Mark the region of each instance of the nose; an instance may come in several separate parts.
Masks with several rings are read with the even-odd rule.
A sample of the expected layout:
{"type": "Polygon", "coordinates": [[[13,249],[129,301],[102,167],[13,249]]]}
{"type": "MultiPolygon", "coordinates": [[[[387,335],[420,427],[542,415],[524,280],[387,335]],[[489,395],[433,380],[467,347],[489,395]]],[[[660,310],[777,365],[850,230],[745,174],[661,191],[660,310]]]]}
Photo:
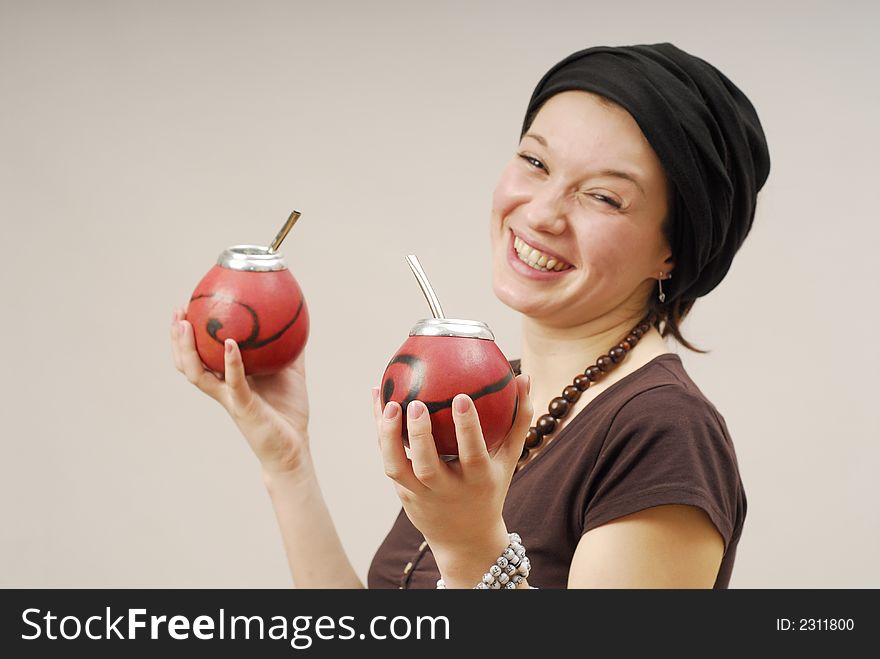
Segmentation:
{"type": "Polygon", "coordinates": [[[566,222],[564,193],[559,190],[555,190],[550,185],[534,194],[528,205],[526,219],[530,227],[536,231],[550,233],[556,235],[560,234],[566,229],[566,222]]]}

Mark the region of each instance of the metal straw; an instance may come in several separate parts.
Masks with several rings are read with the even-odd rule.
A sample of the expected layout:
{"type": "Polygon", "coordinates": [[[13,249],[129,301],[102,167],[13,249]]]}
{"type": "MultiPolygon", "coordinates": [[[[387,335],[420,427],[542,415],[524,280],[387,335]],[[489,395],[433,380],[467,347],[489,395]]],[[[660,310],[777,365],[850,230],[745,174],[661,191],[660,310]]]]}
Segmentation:
{"type": "Polygon", "coordinates": [[[268,249],[269,253],[275,252],[279,247],[293,226],[302,214],[298,211],[294,210],[290,215],[285,223],[272,242],[268,249]]]}
{"type": "Polygon", "coordinates": [[[432,314],[434,318],[445,318],[444,314],[437,297],[432,287],[419,262],[418,258],[414,255],[407,255],[406,260],[413,272],[431,309],[432,314]]]}

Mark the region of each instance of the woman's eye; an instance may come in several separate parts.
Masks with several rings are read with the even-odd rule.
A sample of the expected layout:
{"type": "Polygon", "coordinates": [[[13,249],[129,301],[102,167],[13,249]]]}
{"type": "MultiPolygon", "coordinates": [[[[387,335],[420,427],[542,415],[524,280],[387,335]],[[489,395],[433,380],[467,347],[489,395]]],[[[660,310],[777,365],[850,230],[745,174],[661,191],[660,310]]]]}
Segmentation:
{"type": "Polygon", "coordinates": [[[532,167],[546,171],[546,167],[541,161],[534,157],[527,154],[519,154],[519,157],[525,161],[532,167]]]}
{"type": "Polygon", "coordinates": [[[605,195],[597,194],[592,194],[591,196],[600,201],[611,206],[616,209],[620,209],[622,207],[621,203],[614,199],[605,195]]]}

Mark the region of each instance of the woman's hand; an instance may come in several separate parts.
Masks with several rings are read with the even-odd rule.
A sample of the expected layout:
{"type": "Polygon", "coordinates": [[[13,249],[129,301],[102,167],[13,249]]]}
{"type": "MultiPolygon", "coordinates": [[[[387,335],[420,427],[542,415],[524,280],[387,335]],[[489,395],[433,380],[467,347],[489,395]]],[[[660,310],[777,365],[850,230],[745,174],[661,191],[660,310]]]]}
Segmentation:
{"type": "Polygon", "coordinates": [[[446,463],[440,459],[431,432],[430,415],[421,401],[412,401],[406,409],[410,459],[406,455],[402,439],[402,411],[399,404],[390,401],[382,410],[378,390],[374,390],[374,413],[386,474],[395,482],[397,493],[411,522],[426,538],[448,587],[469,587],[478,582],[488,567],[508,544],[507,530],[502,517],[502,509],[533,413],[529,397],[529,382],[525,375],[516,378],[520,403],[512,429],[501,445],[491,453],[487,450],[476,409],[468,395],[460,394],[454,398],[452,408],[459,453],[458,459],[446,463]]]}
{"type": "Polygon", "coordinates": [[[293,472],[307,460],[308,448],[307,426],[309,413],[303,353],[292,364],[276,374],[246,377],[239,349],[235,341],[228,338],[225,344],[225,376],[205,368],[196,350],[192,325],[184,319],[184,309],[176,309],[173,315],[171,329],[171,344],[175,367],[193,384],[224,407],[245,437],[267,474],[273,474],[293,472]]]}

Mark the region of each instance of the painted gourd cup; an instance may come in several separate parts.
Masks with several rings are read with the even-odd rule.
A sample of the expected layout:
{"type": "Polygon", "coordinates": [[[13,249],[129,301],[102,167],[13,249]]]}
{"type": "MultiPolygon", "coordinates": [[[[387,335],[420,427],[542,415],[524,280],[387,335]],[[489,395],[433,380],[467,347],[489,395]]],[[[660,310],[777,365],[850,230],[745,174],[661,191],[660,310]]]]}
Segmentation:
{"type": "Polygon", "coordinates": [[[231,337],[238,343],[247,375],[263,375],[277,372],[292,362],[303,350],[309,334],[309,315],[302,291],[279,253],[260,246],[238,245],[224,250],[217,262],[194,289],[185,317],[193,326],[197,351],[207,368],[224,373],[224,340],[231,337]]]}
{"type": "MultiPolygon", "coordinates": [[[[517,388],[511,366],[494,341],[494,336],[486,324],[479,321],[437,318],[420,320],[410,332],[409,337],[390,361],[382,378],[381,393],[383,406],[390,401],[397,401],[404,410],[410,401],[418,399],[426,405],[430,413],[433,435],[439,454],[447,460],[459,455],[452,415],[452,400],[459,393],[468,394],[476,406],[487,447],[491,450],[500,444],[511,430],[518,404],[517,388]]],[[[405,412],[403,418],[403,439],[408,443],[405,412]]]]}

